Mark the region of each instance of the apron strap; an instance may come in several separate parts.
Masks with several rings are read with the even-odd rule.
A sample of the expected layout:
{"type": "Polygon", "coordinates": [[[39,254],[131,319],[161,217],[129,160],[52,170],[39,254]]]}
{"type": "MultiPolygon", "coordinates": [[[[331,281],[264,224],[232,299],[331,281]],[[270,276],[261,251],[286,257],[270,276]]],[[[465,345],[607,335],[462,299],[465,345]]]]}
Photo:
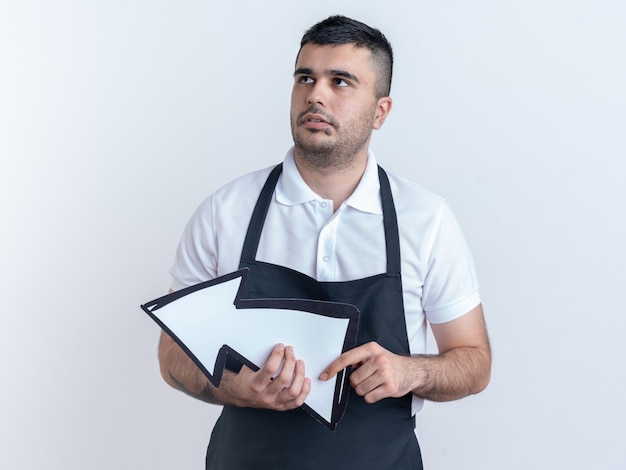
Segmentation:
{"type": "Polygon", "coordinates": [[[387,273],[399,274],[401,271],[401,260],[399,234],[396,211],[388,177],[382,167],[378,166],[379,179],[380,183],[380,189],[386,245],[387,267],[387,273]]]}
{"type": "Polygon", "coordinates": [[[255,260],[261,235],[265,220],[278,179],[282,171],[282,162],[272,170],[261,191],[252,215],[245,238],[241,256],[241,260],[255,260]]]}
{"type": "MultiPolygon", "coordinates": [[[[395,207],[388,177],[385,171],[379,165],[378,169],[380,185],[380,190],[383,213],[383,219],[386,245],[387,273],[400,274],[401,260],[398,225],[395,207]]],[[[282,171],[282,162],[272,170],[261,191],[251,218],[242,249],[241,260],[255,260],[265,220],[277,182],[282,171]]]]}

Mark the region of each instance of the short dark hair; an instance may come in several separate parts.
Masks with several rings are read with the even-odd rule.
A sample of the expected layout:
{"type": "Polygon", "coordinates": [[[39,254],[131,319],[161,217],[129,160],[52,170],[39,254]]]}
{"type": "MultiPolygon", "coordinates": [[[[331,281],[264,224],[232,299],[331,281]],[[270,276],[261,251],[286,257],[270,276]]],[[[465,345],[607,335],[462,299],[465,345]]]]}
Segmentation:
{"type": "Polygon", "coordinates": [[[320,45],[332,45],[353,44],[357,47],[367,48],[371,53],[377,68],[376,98],[389,96],[391,87],[393,68],[393,53],[391,45],[382,32],[363,23],[344,16],[334,15],[316,24],[307,30],[301,40],[300,48],[309,43],[320,45]]]}

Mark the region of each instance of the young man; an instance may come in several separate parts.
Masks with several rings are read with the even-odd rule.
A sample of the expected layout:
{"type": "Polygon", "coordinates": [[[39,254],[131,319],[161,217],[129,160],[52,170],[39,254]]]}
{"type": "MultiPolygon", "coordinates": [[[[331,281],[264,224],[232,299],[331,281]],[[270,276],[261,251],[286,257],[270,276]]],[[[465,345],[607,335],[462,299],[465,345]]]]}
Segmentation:
{"type": "Polygon", "coordinates": [[[278,344],[260,370],[254,372],[244,366],[225,373],[219,388],[215,389],[170,337],[163,333],[158,354],[164,379],[172,386],[196,398],[225,406],[213,432],[207,455],[207,469],[294,468],[422,469],[420,450],[414,431],[414,415],[425,399],[441,401],[458,399],[483,390],[489,381],[491,358],[472,258],[457,223],[443,200],[419,186],[380,170],[369,146],[372,130],[381,128],[393,105],[389,96],[393,59],[391,47],[380,31],[346,17],[330,17],[305,32],[296,62],[291,103],[291,126],[294,144],[281,165],[248,174],[218,190],[201,205],[185,229],[172,270],[174,290],[247,267],[251,270],[246,287],[248,298],[310,298],[355,304],[361,312],[357,345],[330,363],[320,378],[328,381],[347,366],[352,366],[351,389],[345,416],[332,434],[300,409],[312,387],[303,363],[289,345],[278,344]],[[426,322],[431,323],[440,354],[425,356],[426,322]]]}

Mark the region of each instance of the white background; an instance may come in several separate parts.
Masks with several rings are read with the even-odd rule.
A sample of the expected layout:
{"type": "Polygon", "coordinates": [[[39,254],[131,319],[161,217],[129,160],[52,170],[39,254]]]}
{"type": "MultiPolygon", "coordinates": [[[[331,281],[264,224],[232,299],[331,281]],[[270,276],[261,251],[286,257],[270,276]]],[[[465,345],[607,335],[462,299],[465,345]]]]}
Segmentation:
{"type": "Polygon", "coordinates": [[[348,14],[382,29],[395,47],[394,109],[383,129],[377,132],[372,146],[382,164],[447,198],[461,223],[475,255],[494,352],[493,380],[483,394],[454,403],[428,404],[418,419],[426,469],[626,469],[622,426],[626,419],[625,218],[624,160],[626,156],[626,3],[619,0],[496,0],[417,2],[316,1],[235,2],[128,0],[0,0],[0,318],[0,467],[7,469],[202,469],[206,443],[218,409],[193,400],[167,387],[159,376],[156,355],[158,328],[138,306],[168,291],[168,270],[184,224],[202,198],[235,176],[279,161],[290,144],[288,113],[293,62],[303,30],[332,13],[348,14]]]}

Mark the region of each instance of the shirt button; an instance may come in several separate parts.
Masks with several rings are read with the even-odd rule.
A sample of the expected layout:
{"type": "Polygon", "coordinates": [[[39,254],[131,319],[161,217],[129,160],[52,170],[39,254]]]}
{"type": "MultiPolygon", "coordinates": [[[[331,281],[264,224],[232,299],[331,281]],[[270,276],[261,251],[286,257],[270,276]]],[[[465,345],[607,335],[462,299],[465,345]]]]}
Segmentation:
{"type": "Polygon", "coordinates": [[[321,208],[325,209],[328,205],[327,202],[323,201],[322,201],[320,205],[321,207],[321,208]]]}
{"type": "Polygon", "coordinates": [[[324,262],[328,262],[329,260],[329,256],[324,256],[323,259],[324,262]]]}

